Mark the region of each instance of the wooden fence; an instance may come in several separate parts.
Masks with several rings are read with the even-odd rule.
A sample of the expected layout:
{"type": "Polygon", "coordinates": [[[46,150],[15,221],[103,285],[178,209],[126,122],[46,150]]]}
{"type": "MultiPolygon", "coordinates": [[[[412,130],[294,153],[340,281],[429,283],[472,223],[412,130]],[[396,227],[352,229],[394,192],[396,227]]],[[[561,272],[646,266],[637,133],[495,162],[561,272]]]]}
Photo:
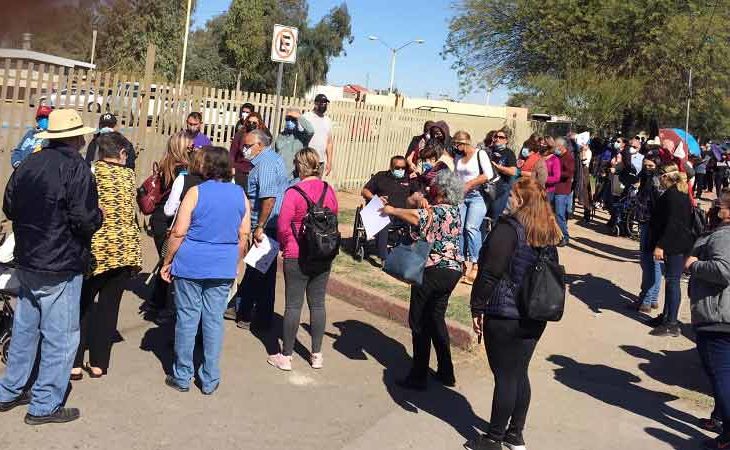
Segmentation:
{"type": "MultiPolygon", "coordinates": [[[[162,156],[169,136],[183,127],[188,113],[197,110],[203,115],[204,131],[216,145],[228,147],[233,136],[240,106],[247,102],[252,103],[275,135],[281,128],[282,114],[275,115],[276,95],[195,86],[185,87],[181,93],[175,85],[153,77],[148,57],[146,75],[142,77],[125,74],[80,70],[9,59],[0,62],[0,186],[4,186],[11,171],[10,153],[25,132],[34,125],[34,114],[41,99],[56,108],[76,108],[87,125],[96,126],[101,113],[109,111],[117,115],[123,132],[134,144],[138,152],[137,174],[140,179],[146,177],[153,162],[162,156]]],[[[334,158],[333,171],[328,181],[338,189],[359,189],[374,172],[385,169],[391,156],[404,153],[413,135],[420,134],[425,120],[445,120],[453,133],[458,130],[467,130],[477,141],[489,130],[508,125],[513,131],[513,143],[521,143],[532,131],[532,123],[501,118],[472,116],[406,109],[349,102],[332,102],[327,113],[333,120],[334,158]]],[[[311,109],[311,103],[299,98],[282,97],[281,109],[297,108],[303,111],[311,109]]]]}

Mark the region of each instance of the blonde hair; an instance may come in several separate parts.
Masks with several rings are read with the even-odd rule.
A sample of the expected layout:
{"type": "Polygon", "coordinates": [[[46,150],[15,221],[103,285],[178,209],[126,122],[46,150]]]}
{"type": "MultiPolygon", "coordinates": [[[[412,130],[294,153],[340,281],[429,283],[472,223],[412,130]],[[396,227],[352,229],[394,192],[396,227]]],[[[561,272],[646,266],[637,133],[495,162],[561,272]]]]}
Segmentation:
{"type": "Polygon", "coordinates": [[[663,165],[661,179],[663,186],[667,189],[672,187],[676,187],[678,191],[688,194],[689,190],[688,182],[686,173],[680,172],[678,166],[672,163],[672,164],[663,165]]]}
{"type": "Polygon", "coordinates": [[[470,145],[471,145],[472,142],[470,134],[466,131],[461,130],[456,132],[452,138],[452,142],[459,143],[466,143],[470,145]]]}
{"type": "Polygon", "coordinates": [[[203,175],[204,159],[204,148],[194,151],[189,153],[189,158],[190,162],[189,167],[189,173],[197,175],[203,175]]]}
{"type": "Polygon", "coordinates": [[[176,168],[182,166],[187,168],[189,161],[188,150],[193,141],[183,129],[171,136],[168,142],[166,151],[160,163],[159,162],[164,185],[169,185],[174,181],[176,168]]]}
{"type": "Polygon", "coordinates": [[[308,147],[297,152],[294,157],[294,165],[300,179],[302,179],[313,176],[319,176],[319,165],[320,159],[317,151],[308,147]]]}
{"type": "Polygon", "coordinates": [[[533,247],[542,247],[556,245],[563,239],[563,234],[556,220],[544,189],[535,178],[530,177],[519,179],[513,187],[513,194],[518,196],[522,203],[513,215],[524,227],[528,244],[533,247]]]}

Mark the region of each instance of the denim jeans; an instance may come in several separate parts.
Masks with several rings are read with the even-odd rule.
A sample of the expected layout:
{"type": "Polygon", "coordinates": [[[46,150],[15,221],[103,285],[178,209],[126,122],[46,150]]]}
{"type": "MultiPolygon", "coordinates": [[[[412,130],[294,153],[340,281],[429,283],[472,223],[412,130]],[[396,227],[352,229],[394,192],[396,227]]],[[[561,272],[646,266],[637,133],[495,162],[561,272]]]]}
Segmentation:
{"type": "Polygon", "coordinates": [[[724,434],[730,432],[730,334],[725,333],[697,331],[697,348],[706,373],[709,377],[713,392],[715,403],[715,409],[712,416],[723,420],[724,434]]]}
{"type": "Polygon", "coordinates": [[[473,262],[477,263],[483,240],[484,222],[487,212],[487,206],[481,194],[477,191],[472,191],[466,194],[464,201],[460,206],[460,213],[463,232],[461,242],[461,249],[467,260],[473,262]]]}
{"type": "Polygon", "coordinates": [[[500,181],[497,188],[497,195],[494,201],[490,203],[488,210],[488,216],[491,220],[493,224],[495,224],[508,204],[509,198],[511,191],[511,184],[500,181]]]}
{"type": "Polygon", "coordinates": [[[571,205],[571,195],[556,194],[554,197],[554,208],[557,220],[558,223],[563,233],[564,239],[568,239],[569,237],[567,222],[569,214],[569,209],[571,205]]]}
{"type": "Polygon", "coordinates": [[[677,255],[665,255],[664,259],[665,269],[665,294],[664,317],[665,323],[672,324],[677,323],[678,312],[681,301],[681,295],[680,278],[684,268],[685,256],[681,254],[677,255]]]}
{"type": "Polygon", "coordinates": [[[80,297],[83,278],[81,274],[71,275],[42,274],[18,269],[17,273],[20,284],[20,289],[17,307],[15,313],[8,362],[4,377],[0,382],[0,402],[9,402],[21,395],[31,375],[37,355],[38,344],[40,340],[40,360],[37,377],[31,389],[32,400],[28,409],[29,414],[37,416],[49,415],[56,411],[62,404],[69,385],[70,373],[79,342],[80,297]]]}
{"type": "Polygon", "coordinates": [[[640,223],[640,264],[642,271],[641,291],[639,295],[639,301],[648,306],[657,303],[660,290],[662,277],[661,268],[661,263],[653,258],[653,250],[650,246],[649,235],[649,223],[640,223]]]}
{"type": "Polygon", "coordinates": [[[223,315],[227,305],[227,297],[234,280],[224,279],[209,279],[197,280],[181,278],[175,278],[173,282],[175,289],[176,317],[175,332],[175,359],[173,365],[173,376],[177,384],[182,387],[189,387],[194,372],[193,357],[198,327],[202,320],[203,362],[198,371],[199,380],[204,393],[210,393],[216,388],[220,381],[219,361],[223,339],[223,315]]]}
{"type": "MultiPolygon", "coordinates": [[[[274,261],[266,273],[262,273],[255,269],[247,267],[244,273],[244,276],[238,288],[236,295],[241,300],[237,302],[237,321],[251,322],[253,317],[256,325],[265,328],[269,327],[273,319],[276,287],[277,261],[274,261]],[[256,310],[255,319],[253,315],[254,306],[256,310]]],[[[277,240],[276,230],[267,229],[266,234],[270,239],[277,240]]]]}

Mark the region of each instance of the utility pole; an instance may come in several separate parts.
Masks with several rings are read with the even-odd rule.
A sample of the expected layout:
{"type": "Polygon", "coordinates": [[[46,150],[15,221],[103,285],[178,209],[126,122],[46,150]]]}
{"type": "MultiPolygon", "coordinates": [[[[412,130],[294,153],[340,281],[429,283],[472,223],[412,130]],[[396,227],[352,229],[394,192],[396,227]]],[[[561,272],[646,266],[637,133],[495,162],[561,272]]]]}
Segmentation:
{"type": "MultiPolygon", "coordinates": [[[[689,127],[690,107],[692,92],[692,68],[689,69],[688,88],[687,108],[686,113],[685,132],[686,134],[685,139],[689,147],[689,133],[688,131],[689,127]]],[[[689,148],[686,148],[687,154],[689,156],[689,148]]]]}
{"type": "Polygon", "coordinates": [[[90,63],[92,65],[94,64],[95,56],[95,50],[97,38],[97,31],[95,28],[92,32],[92,45],[90,63]]]}
{"type": "Polygon", "coordinates": [[[297,87],[298,81],[298,71],[295,72],[295,77],[293,90],[292,95],[293,98],[296,98],[297,87]]]}
{"type": "Polygon", "coordinates": [[[179,85],[179,91],[181,94],[183,87],[185,70],[186,60],[186,56],[188,40],[190,24],[191,8],[192,4],[192,0],[188,0],[187,5],[187,10],[185,30],[184,37],[183,48],[183,52],[181,66],[179,85]]]}

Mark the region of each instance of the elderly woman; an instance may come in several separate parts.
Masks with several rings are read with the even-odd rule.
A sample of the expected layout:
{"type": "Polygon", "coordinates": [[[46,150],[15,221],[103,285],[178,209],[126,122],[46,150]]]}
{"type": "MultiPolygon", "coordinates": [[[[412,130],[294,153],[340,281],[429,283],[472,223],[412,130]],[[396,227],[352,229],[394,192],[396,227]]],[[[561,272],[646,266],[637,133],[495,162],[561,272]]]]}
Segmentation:
{"type": "Polygon", "coordinates": [[[686,175],[674,164],[669,164],[661,167],[660,183],[665,192],[657,200],[652,209],[649,225],[650,247],[653,251],[654,259],[658,261],[663,261],[665,269],[665,300],[663,313],[648,323],[655,328],[649,334],[656,336],[670,336],[677,337],[681,334],[678,319],[678,313],[681,301],[680,277],[683,271],[686,257],[694,245],[694,239],[691,232],[692,210],[692,205],[688,194],[689,188],[686,175]]]}
{"type": "Polygon", "coordinates": [[[218,147],[204,147],[202,173],[203,183],[190,189],[181,203],[169,240],[169,247],[161,271],[162,278],[169,282],[174,278],[176,313],[175,338],[175,358],[172,375],[168,375],[165,382],[169,387],[182,392],[188,391],[193,373],[193,356],[198,328],[202,320],[203,352],[203,362],[198,373],[203,394],[210,395],[218,388],[220,381],[219,360],[223,336],[223,317],[229,292],[236,276],[238,262],[247,252],[250,232],[250,210],[248,201],[241,187],[231,182],[232,174],[228,153],[225,149],[218,147]]]}
{"type": "Polygon", "coordinates": [[[113,339],[115,335],[120,304],[125,284],[133,274],[141,269],[141,248],[139,231],[136,221],[136,184],[134,171],[126,167],[127,159],[126,139],[118,132],[109,132],[96,138],[100,160],[92,164],[99,192],[99,206],[106,214],[101,228],[93,235],[91,243],[92,257],[92,269],[90,275],[84,280],[81,297],[80,341],[71,375],[71,380],[80,380],[83,376],[82,367],[95,379],[107,373],[109,367],[113,339]],[[84,354],[88,348],[90,362],[83,366],[84,354]]]}
{"type": "Polygon", "coordinates": [[[715,215],[714,221],[719,219],[719,223],[712,233],[699,239],[695,244],[691,256],[686,260],[685,269],[690,273],[689,290],[692,321],[697,337],[697,348],[714,391],[715,407],[710,419],[704,419],[699,423],[702,428],[720,434],[716,439],[705,444],[705,448],[719,449],[730,448],[730,366],[727,359],[730,354],[730,193],[724,192],[711,212],[715,215]]]}
{"type": "Polygon", "coordinates": [[[462,231],[459,207],[464,198],[464,185],[456,175],[448,171],[442,171],[437,175],[431,188],[434,201],[431,207],[424,209],[401,209],[386,205],[381,212],[409,223],[418,229],[413,238],[424,238],[434,244],[427,259],[422,285],[413,285],[411,289],[409,319],[413,342],[413,363],[409,374],[403,379],[398,381],[398,385],[407,389],[426,390],[431,346],[432,341],[436,352],[438,364],[437,379],[446,386],[455,386],[455,379],[449,344],[449,336],[445,321],[445,315],[449,298],[462,275],[463,256],[460,249],[460,238],[462,231]]]}

